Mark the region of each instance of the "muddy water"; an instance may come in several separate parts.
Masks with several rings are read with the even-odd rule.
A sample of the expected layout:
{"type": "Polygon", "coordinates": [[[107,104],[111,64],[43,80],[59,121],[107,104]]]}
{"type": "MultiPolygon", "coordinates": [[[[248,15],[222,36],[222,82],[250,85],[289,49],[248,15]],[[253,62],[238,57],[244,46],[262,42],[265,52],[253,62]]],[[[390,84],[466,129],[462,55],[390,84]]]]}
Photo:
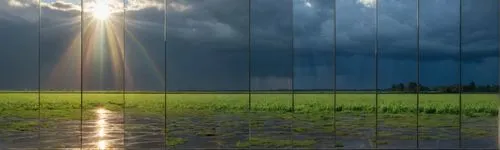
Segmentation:
{"type": "MultiPolygon", "coordinates": [[[[274,116],[259,116],[253,120],[249,119],[245,116],[226,114],[220,114],[201,117],[195,116],[167,117],[168,136],[165,136],[164,123],[164,118],[144,117],[130,117],[124,120],[122,112],[114,112],[103,109],[95,109],[96,120],[84,121],[80,127],[80,121],[70,121],[58,122],[49,127],[42,130],[39,138],[37,132],[31,131],[18,131],[14,132],[0,131],[0,149],[13,148],[35,148],[39,146],[46,149],[62,148],[77,149],[120,149],[124,148],[131,149],[145,148],[150,149],[162,149],[166,146],[170,148],[235,148],[248,147],[248,143],[252,143],[250,147],[255,148],[290,148],[294,147],[307,148],[329,148],[336,147],[349,149],[354,148],[374,148],[375,142],[373,134],[376,128],[355,116],[341,116],[339,121],[336,132],[331,129],[332,121],[314,122],[306,120],[293,120],[293,131],[290,127],[290,120],[274,116]],[[249,142],[249,139],[260,139],[261,141],[249,142]],[[290,144],[294,142],[303,144],[290,144]]],[[[462,146],[469,148],[496,148],[496,136],[497,127],[488,124],[496,120],[484,120],[464,123],[463,129],[472,131],[462,135],[462,146]],[[477,128],[484,132],[476,133],[477,128]]],[[[459,143],[457,128],[453,127],[430,127],[421,130],[423,136],[425,132],[432,133],[433,137],[418,140],[421,148],[458,148],[459,143]]],[[[377,144],[379,148],[403,148],[412,145],[416,145],[416,139],[411,137],[415,135],[413,128],[409,129],[387,125],[380,121],[378,131],[390,131],[390,135],[379,136],[379,140],[384,142],[377,144]],[[400,137],[410,137],[410,139],[405,139],[400,137]]]]}

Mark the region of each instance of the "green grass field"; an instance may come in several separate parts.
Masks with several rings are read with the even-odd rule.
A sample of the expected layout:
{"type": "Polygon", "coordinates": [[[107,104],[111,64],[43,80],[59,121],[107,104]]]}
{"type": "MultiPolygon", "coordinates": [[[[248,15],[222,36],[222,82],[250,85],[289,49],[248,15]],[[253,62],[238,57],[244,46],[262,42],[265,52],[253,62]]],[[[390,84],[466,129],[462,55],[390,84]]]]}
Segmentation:
{"type": "MultiPolygon", "coordinates": [[[[149,115],[163,115],[165,108],[165,100],[167,113],[172,112],[178,112],[189,113],[190,111],[225,112],[247,112],[250,105],[251,111],[264,112],[292,112],[292,98],[294,101],[294,107],[293,112],[298,114],[309,113],[313,113],[332,112],[335,102],[337,112],[375,112],[375,105],[376,103],[374,94],[336,94],[334,99],[334,94],[295,94],[293,99],[291,94],[239,94],[167,94],[165,99],[165,94],[139,94],[135,93],[129,94],[102,94],[97,93],[93,94],[83,94],[82,98],[79,93],[42,93],[40,96],[41,113],[42,117],[51,118],[56,118],[79,119],[80,115],[80,108],[83,107],[84,112],[90,111],[98,107],[103,107],[110,110],[120,111],[124,109],[131,114],[135,113],[140,114],[145,113],[149,115]]],[[[32,118],[38,117],[38,101],[36,93],[0,93],[0,117],[11,116],[11,117],[32,118]]],[[[420,113],[431,114],[460,114],[459,94],[420,94],[418,99],[420,113]]],[[[462,94],[462,114],[470,116],[496,116],[498,105],[497,95],[493,94],[462,94]]],[[[415,94],[378,94],[378,109],[379,113],[399,114],[415,114],[417,110],[417,98],[415,94]]]]}

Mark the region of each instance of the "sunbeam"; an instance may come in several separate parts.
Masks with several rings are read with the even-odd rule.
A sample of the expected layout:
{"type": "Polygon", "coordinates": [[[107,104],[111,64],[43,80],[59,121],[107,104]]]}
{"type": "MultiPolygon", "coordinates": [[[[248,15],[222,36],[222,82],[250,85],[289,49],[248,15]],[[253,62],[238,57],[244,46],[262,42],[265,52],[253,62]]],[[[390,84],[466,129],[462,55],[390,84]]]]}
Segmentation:
{"type": "MultiPolygon", "coordinates": [[[[75,30],[78,29],[79,31],[79,26],[75,26],[79,23],[80,23],[80,18],[78,17],[73,17],[69,22],[61,23],[56,24],[58,25],[54,25],[47,27],[45,27],[42,29],[46,31],[49,30],[62,28],[68,26],[73,27],[71,28],[75,30]]],[[[44,32],[43,30],[42,32],[44,32]]]]}
{"type": "MultiPolygon", "coordinates": [[[[134,79],[129,66],[127,65],[124,46],[125,36],[135,45],[138,47],[134,49],[129,49],[138,53],[140,57],[145,58],[146,67],[152,70],[155,79],[160,83],[164,84],[164,78],[157,64],[152,60],[148,50],[136,37],[130,30],[124,30],[124,24],[123,15],[118,12],[124,12],[118,7],[111,7],[116,5],[114,1],[102,0],[97,0],[87,3],[83,15],[83,22],[80,21],[80,16],[72,18],[71,22],[58,25],[58,27],[62,26],[77,26],[79,21],[83,27],[83,34],[79,33],[75,35],[65,52],[60,57],[57,64],[53,67],[49,75],[49,79],[46,85],[56,88],[61,86],[76,90],[82,84],[83,89],[89,89],[96,86],[101,88],[107,85],[112,85],[114,89],[122,89],[124,84],[122,80],[126,77],[127,87],[134,87],[134,79]],[[87,82],[94,81],[90,84],[87,82]],[[107,83],[112,81],[112,84],[107,83]]],[[[126,24],[135,27],[149,26],[156,25],[145,21],[139,21],[132,19],[126,21],[132,23],[126,24]]],[[[80,30],[80,28],[76,28],[73,30],[80,30]]]]}
{"type": "MultiPolygon", "coordinates": [[[[107,65],[111,65],[112,69],[114,88],[120,88],[122,84],[121,75],[125,64],[123,60],[123,34],[123,29],[118,28],[124,23],[117,21],[118,15],[111,13],[114,12],[120,12],[117,10],[113,10],[106,0],[98,0],[94,2],[90,2],[89,7],[84,11],[83,22],[81,22],[80,17],[76,17],[69,23],[58,25],[59,26],[74,25],[79,22],[84,26],[83,33],[79,33],[75,36],[62,56],[60,56],[58,63],[53,67],[51,72],[49,75],[49,86],[54,87],[58,87],[63,83],[72,85],[64,85],[64,87],[68,87],[77,88],[80,83],[80,78],[85,84],[89,81],[98,81],[98,86],[103,88],[106,78],[104,78],[106,70],[105,69],[107,65]],[[80,41],[83,42],[82,48],[80,45],[80,41]],[[65,81],[66,80],[71,80],[71,82],[65,81]],[[107,64],[109,62],[112,64],[107,64]]],[[[82,88],[90,88],[85,86],[82,88]]],[[[79,28],[74,30],[81,30],[79,28]]]]}
{"type": "Polygon", "coordinates": [[[164,84],[164,79],[161,75],[161,73],[157,66],[153,61],[150,56],[147,50],[138,40],[129,30],[126,30],[126,36],[132,38],[133,42],[139,46],[140,47],[139,52],[146,58],[141,60],[146,60],[149,67],[154,70],[154,74],[156,78],[160,81],[160,83],[164,84]]]}

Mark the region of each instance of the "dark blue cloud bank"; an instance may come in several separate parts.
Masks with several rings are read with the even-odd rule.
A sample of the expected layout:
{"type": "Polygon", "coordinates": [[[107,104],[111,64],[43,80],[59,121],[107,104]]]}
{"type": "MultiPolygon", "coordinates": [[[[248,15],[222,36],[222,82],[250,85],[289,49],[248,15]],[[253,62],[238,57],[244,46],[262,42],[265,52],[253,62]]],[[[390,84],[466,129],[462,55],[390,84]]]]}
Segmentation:
{"type": "MultiPolygon", "coordinates": [[[[409,0],[379,0],[378,29],[376,24],[374,0],[336,0],[336,12],[332,0],[232,0],[169,0],[165,21],[163,1],[144,0],[130,3],[125,19],[128,35],[121,39],[125,46],[125,61],[130,75],[125,77],[125,89],[130,90],[163,90],[165,86],[170,90],[249,90],[290,89],[333,89],[335,84],[337,89],[375,89],[377,79],[379,88],[389,88],[391,84],[417,81],[417,59],[420,60],[420,83],[431,86],[459,84],[460,59],[463,75],[462,82],[466,83],[474,81],[478,84],[496,84],[498,80],[498,0],[464,0],[461,20],[458,0],[429,0],[421,1],[417,25],[417,2],[409,0]],[[460,42],[462,46],[462,54],[460,58],[460,42]]],[[[0,73],[0,89],[36,89],[38,82],[38,31],[42,33],[40,66],[42,89],[80,89],[78,68],[67,67],[56,72],[57,80],[49,80],[50,75],[61,57],[67,57],[68,62],[79,64],[79,55],[63,55],[80,31],[79,4],[72,1],[47,1],[42,7],[42,30],[38,30],[38,7],[27,0],[0,1],[0,73]]],[[[101,56],[102,60],[92,60],[88,69],[98,71],[84,71],[86,90],[121,89],[121,79],[116,83],[111,67],[113,61],[107,60],[108,56],[101,56]]],[[[70,49],[79,52],[81,48],[78,43],[70,49]]],[[[92,44],[84,41],[84,47],[92,44]]]]}

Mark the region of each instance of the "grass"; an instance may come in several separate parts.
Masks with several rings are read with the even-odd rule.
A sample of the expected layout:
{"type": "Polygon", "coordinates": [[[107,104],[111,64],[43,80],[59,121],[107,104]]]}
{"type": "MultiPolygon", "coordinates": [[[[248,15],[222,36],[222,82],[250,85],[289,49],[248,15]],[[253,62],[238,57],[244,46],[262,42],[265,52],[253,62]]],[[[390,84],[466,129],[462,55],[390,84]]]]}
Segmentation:
{"type": "Polygon", "coordinates": [[[344,147],[344,144],[340,142],[336,142],[335,145],[335,147],[344,147]]]}
{"type": "Polygon", "coordinates": [[[307,130],[305,128],[297,127],[292,129],[294,130],[293,131],[298,133],[302,132],[305,132],[307,130]]]}
{"type": "Polygon", "coordinates": [[[176,137],[168,137],[166,140],[166,142],[169,147],[174,147],[181,144],[185,143],[186,141],[185,139],[176,137]]]}
{"type": "Polygon", "coordinates": [[[240,148],[259,147],[276,148],[295,147],[309,147],[315,144],[317,142],[313,140],[289,140],[275,139],[264,137],[252,137],[250,140],[241,142],[241,141],[236,142],[236,147],[240,148]]]}
{"type": "MultiPolygon", "coordinates": [[[[83,119],[92,119],[90,111],[98,107],[102,107],[114,111],[122,111],[125,102],[125,110],[131,114],[158,115],[163,115],[165,110],[165,94],[139,94],[135,93],[122,95],[123,94],[104,94],[100,93],[84,94],[82,98],[78,93],[43,93],[40,100],[41,118],[81,119],[80,108],[83,108],[84,112],[83,119]]],[[[201,111],[208,112],[243,112],[247,111],[249,105],[248,94],[167,94],[166,107],[168,114],[184,114],[201,111]]],[[[38,114],[38,101],[36,93],[0,93],[0,116],[4,116],[28,118],[37,118],[38,114]]],[[[458,102],[458,95],[454,94],[421,94],[419,102],[420,105],[419,112],[425,114],[449,114],[458,115],[460,112],[460,106],[458,102]]],[[[498,113],[497,96],[494,94],[462,94],[462,114],[470,116],[496,116],[498,113]]],[[[295,104],[294,113],[302,114],[333,112],[334,94],[295,94],[295,104]]],[[[415,94],[380,94],[378,99],[379,113],[394,114],[400,114],[415,113],[417,100],[415,94]]],[[[257,112],[292,112],[292,95],[288,94],[251,94],[251,110],[257,112]]],[[[373,94],[336,94],[336,112],[366,112],[371,113],[375,112],[375,98],[373,94]]]]}
{"type": "MultiPolygon", "coordinates": [[[[224,112],[239,112],[248,110],[248,94],[169,94],[167,97],[167,111],[173,111],[196,110],[203,110],[215,112],[219,111],[224,112]]],[[[454,94],[422,94],[419,101],[420,107],[418,112],[426,114],[453,114],[458,115],[460,112],[460,106],[458,102],[458,95],[454,94]]],[[[251,94],[251,106],[252,111],[261,112],[292,112],[292,95],[288,94],[251,94]]],[[[294,113],[321,113],[333,111],[333,94],[295,94],[295,104],[294,113]]],[[[379,113],[386,113],[395,114],[406,113],[416,113],[416,99],[415,94],[381,94],[379,97],[379,113]]],[[[496,116],[497,112],[497,97],[493,94],[465,94],[461,96],[463,101],[462,114],[474,114],[496,116]]],[[[373,94],[336,94],[336,106],[335,110],[338,112],[375,112],[375,98],[373,94]]],[[[127,104],[126,109],[146,110],[158,112],[163,111],[163,95],[126,94],[127,104]],[[146,105],[143,101],[149,101],[146,105]],[[141,99],[139,102],[135,99],[141,99]]]]}

